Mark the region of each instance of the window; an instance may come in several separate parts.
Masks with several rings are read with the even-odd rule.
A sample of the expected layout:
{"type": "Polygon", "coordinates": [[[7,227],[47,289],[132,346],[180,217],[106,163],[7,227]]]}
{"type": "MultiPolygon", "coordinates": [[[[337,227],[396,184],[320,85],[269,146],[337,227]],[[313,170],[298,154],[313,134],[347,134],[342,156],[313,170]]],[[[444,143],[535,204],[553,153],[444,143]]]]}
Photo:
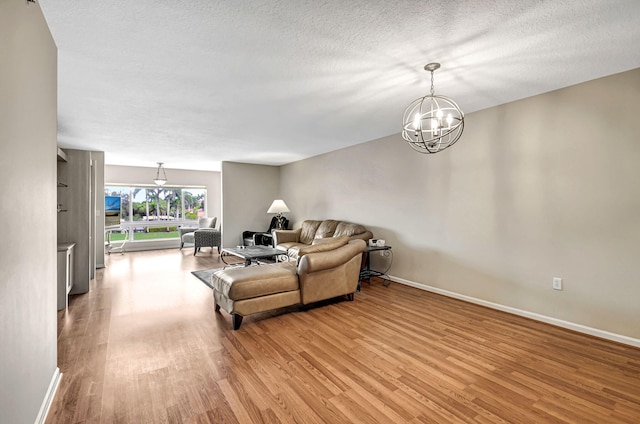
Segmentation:
{"type": "MultiPolygon", "coordinates": [[[[194,221],[206,215],[206,189],[194,187],[162,187],[122,186],[110,185],[105,187],[105,196],[119,196],[121,200],[121,227],[129,228],[129,240],[144,240],[170,238],[179,238],[179,233],[177,228],[181,225],[194,225],[194,221]]],[[[112,240],[124,239],[125,234],[112,234],[112,240]]]]}
{"type": "Polygon", "coordinates": [[[206,216],[205,210],[206,198],[206,189],[184,189],[182,192],[183,196],[183,200],[185,215],[186,219],[198,219],[206,216]]]}

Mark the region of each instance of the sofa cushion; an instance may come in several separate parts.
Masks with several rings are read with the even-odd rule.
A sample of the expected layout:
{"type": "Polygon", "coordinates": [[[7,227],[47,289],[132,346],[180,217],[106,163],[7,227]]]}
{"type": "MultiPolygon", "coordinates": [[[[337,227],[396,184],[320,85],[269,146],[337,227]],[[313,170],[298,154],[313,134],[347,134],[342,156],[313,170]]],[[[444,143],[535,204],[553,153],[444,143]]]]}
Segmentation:
{"type": "Polygon", "coordinates": [[[346,235],[350,237],[354,235],[363,233],[367,231],[367,230],[364,226],[357,224],[342,221],[338,223],[337,227],[335,228],[334,237],[343,236],[341,235],[346,235]]]}
{"type": "Polygon", "coordinates": [[[287,243],[282,243],[277,245],[277,248],[287,251],[287,255],[291,258],[296,259],[298,256],[298,250],[302,247],[308,246],[306,244],[294,242],[285,242],[287,243]]]}
{"type": "Polygon", "coordinates": [[[316,220],[305,220],[302,224],[299,242],[305,244],[311,244],[315,237],[316,232],[322,221],[316,220]]]}
{"type": "Polygon", "coordinates": [[[324,220],[320,225],[316,231],[314,239],[320,239],[324,238],[333,237],[334,233],[339,221],[333,220],[324,220]]]}

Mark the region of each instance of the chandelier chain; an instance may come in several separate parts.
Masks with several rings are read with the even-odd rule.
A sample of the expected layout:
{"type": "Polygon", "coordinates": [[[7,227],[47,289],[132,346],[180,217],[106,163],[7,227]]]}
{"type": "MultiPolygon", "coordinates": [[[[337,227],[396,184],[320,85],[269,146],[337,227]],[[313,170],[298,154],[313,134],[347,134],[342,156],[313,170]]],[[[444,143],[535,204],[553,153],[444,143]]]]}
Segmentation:
{"type": "Polygon", "coordinates": [[[431,71],[431,84],[430,93],[432,97],[434,94],[434,71],[431,71]]]}

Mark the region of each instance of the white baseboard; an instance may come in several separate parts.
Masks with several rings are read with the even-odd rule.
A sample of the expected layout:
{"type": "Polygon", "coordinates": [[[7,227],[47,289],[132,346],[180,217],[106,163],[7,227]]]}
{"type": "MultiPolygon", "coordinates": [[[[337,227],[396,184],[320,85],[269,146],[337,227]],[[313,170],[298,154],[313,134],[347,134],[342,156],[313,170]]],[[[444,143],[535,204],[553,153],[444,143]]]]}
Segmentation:
{"type": "Polygon", "coordinates": [[[483,300],[419,283],[393,276],[389,276],[390,280],[412,287],[468,302],[520,316],[528,318],[593,336],[636,347],[640,347],[640,339],[630,337],[590,327],[527,311],[483,300]]]}
{"type": "Polygon", "coordinates": [[[35,421],[35,424],[44,424],[48,413],[59,385],[62,375],[58,367],[55,369],[44,399],[41,406],[35,421]]]}

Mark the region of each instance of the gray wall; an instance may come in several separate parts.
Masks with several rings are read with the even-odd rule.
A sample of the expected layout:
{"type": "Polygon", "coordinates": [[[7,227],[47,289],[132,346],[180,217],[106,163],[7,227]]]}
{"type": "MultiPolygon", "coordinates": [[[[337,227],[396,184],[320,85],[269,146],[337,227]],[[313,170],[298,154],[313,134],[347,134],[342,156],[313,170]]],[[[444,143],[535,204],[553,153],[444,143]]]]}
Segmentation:
{"type": "Polygon", "coordinates": [[[470,114],[461,140],[454,147],[435,155],[422,155],[411,150],[398,134],[281,167],[281,191],[298,222],[310,218],[337,218],[362,223],[393,247],[395,255],[390,274],[399,278],[505,306],[633,338],[640,339],[640,268],[637,263],[640,256],[640,144],[637,139],[640,132],[640,69],[638,69],[470,114]],[[564,291],[551,290],[552,277],[564,278],[564,291]]]}
{"type": "Polygon", "coordinates": [[[0,421],[8,423],[33,423],[36,419],[50,383],[56,372],[57,353],[56,334],[56,188],[57,50],[39,6],[21,1],[1,1],[0,6],[0,135],[0,179],[3,191],[0,197],[0,216],[3,222],[17,224],[3,226],[3,242],[0,246],[0,355],[0,421]]]}
{"type": "Polygon", "coordinates": [[[105,172],[104,157],[104,152],[100,152],[92,151],[92,159],[95,164],[95,192],[94,190],[95,203],[95,268],[104,268],[105,247],[104,242],[105,231],[104,226],[104,199],[103,195],[104,191],[104,176],[105,172]]]}
{"type": "MultiPolygon", "coordinates": [[[[242,244],[242,232],[246,230],[259,231],[264,231],[268,228],[270,221],[273,216],[266,213],[273,200],[279,198],[280,174],[280,167],[228,162],[222,162],[222,235],[223,247],[229,247],[242,244]]],[[[288,200],[284,199],[287,204],[288,200]]]]}
{"type": "Polygon", "coordinates": [[[89,292],[93,272],[91,257],[92,252],[91,245],[94,234],[91,224],[92,217],[90,184],[91,180],[91,152],[83,150],[63,149],[69,162],[58,162],[57,179],[69,187],[58,189],[58,201],[66,211],[58,214],[57,219],[57,241],[62,243],[75,242],[74,255],[73,285],[70,294],[80,294],[89,292]]]}
{"type": "Polygon", "coordinates": [[[58,161],[57,168],[57,180],[68,187],[58,188],[58,201],[65,211],[57,215],[58,234],[57,238],[59,243],[75,242],[74,255],[74,270],[73,274],[74,286],[71,293],[75,294],[89,292],[90,280],[94,279],[96,267],[104,267],[104,222],[102,218],[104,214],[104,203],[101,196],[103,192],[102,185],[104,170],[104,152],[60,148],[66,155],[67,161],[58,161]]]}

